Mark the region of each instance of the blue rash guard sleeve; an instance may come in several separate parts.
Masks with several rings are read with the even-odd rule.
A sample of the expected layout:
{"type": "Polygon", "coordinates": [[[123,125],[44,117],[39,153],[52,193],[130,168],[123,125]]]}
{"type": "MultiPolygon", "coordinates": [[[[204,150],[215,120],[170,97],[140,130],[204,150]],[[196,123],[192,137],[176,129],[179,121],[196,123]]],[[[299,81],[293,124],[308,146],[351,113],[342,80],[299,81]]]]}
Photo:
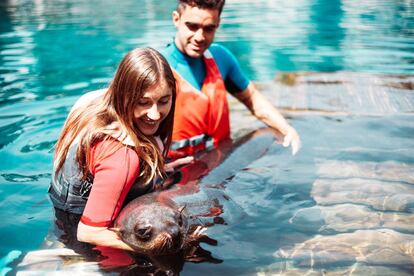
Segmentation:
{"type": "MultiPolygon", "coordinates": [[[[243,73],[236,58],[234,56],[228,49],[221,45],[213,43],[209,49],[212,54],[219,69],[226,86],[227,91],[234,94],[244,91],[247,87],[250,81],[243,73]]],[[[176,70],[181,76],[197,89],[200,90],[206,74],[204,64],[202,58],[192,58],[185,55],[176,47],[175,43],[172,43],[160,51],[167,60],[172,68],[176,70]]]]}
{"type": "Polygon", "coordinates": [[[243,73],[237,60],[233,54],[229,50],[223,46],[218,44],[212,44],[209,49],[211,52],[216,62],[226,86],[227,91],[228,91],[232,94],[240,93],[246,89],[250,81],[243,73]]]}

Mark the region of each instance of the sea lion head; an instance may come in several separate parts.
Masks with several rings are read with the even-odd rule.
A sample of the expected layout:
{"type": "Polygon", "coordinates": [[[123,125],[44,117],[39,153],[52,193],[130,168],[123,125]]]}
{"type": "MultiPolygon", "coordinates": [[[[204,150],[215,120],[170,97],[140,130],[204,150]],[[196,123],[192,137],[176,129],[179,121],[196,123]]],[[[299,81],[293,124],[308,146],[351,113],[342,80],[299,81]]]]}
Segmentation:
{"type": "Polygon", "coordinates": [[[151,255],[165,255],[177,252],[183,248],[188,231],[188,222],[184,207],[179,207],[171,200],[165,197],[150,195],[152,196],[142,196],[130,202],[121,212],[114,224],[116,230],[123,241],[132,247],[135,251],[151,255]]]}

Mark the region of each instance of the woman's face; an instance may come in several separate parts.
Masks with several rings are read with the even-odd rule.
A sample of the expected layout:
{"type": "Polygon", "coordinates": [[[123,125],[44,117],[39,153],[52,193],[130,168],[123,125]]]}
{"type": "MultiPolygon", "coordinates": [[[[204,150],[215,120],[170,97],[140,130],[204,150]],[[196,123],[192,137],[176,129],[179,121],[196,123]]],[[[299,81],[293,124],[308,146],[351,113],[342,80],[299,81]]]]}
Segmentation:
{"type": "Polygon", "coordinates": [[[135,120],[140,131],[145,135],[154,135],[157,131],[160,124],[167,116],[171,110],[172,102],[172,92],[170,88],[164,80],[160,83],[150,88],[145,91],[140,99],[139,99],[134,111],[135,120]]]}

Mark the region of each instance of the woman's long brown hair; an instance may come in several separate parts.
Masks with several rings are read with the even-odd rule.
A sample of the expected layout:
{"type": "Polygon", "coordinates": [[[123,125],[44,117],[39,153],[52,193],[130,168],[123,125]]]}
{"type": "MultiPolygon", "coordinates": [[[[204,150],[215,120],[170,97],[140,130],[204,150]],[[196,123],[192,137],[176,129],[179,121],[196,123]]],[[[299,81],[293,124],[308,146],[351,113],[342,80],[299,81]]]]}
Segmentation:
{"type": "MultiPolygon", "coordinates": [[[[85,178],[91,164],[91,150],[94,143],[99,140],[112,138],[107,133],[107,126],[114,122],[118,122],[124,132],[129,135],[135,145],[134,149],[140,159],[140,182],[145,185],[156,177],[164,175],[164,158],[167,154],[171,142],[176,94],[176,83],[171,69],[162,55],[152,48],[137,48],[126,54],[119,65],[114,78],[104,96],[93,100],[89,103],[79,107],[70,112],[56,145],[54,160],[55,176],[61,170],[71,145],[76,141],[78,145],[76,159],[85,178]],[[153,136],[146,136],[139,131],[134,115],[134,111],[138,101],[147,90],[154,89],[164,81],[172,91],[172,104],[170,112],[161,123],[155,135],[160,137],[164,144],[163,153],[159,148],[153,136]]],[[[123,146],[117,142],[117,146],[111,150],[116,150],[123,146]]]]}

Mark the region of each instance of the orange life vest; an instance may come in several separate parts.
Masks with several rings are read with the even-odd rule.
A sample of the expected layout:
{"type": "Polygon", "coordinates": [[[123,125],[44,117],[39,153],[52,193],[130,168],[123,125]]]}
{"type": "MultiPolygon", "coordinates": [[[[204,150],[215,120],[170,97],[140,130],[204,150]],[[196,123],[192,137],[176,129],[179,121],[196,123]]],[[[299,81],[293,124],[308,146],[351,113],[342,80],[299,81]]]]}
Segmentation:
{"type": "Polygon", "coordinates": [[[184,155],[192,154],[198,151],[207,148],[211,144],[217,145],[221,141],[230,137],[230,129],[229,110],[225,85],[217,65],[208,49],[203,55],[206,71],[206,75],[200,92],[174,70],[174,74],[178,84],[173,133],[172,156],[174,151],[182,153],[184,155]]]}

